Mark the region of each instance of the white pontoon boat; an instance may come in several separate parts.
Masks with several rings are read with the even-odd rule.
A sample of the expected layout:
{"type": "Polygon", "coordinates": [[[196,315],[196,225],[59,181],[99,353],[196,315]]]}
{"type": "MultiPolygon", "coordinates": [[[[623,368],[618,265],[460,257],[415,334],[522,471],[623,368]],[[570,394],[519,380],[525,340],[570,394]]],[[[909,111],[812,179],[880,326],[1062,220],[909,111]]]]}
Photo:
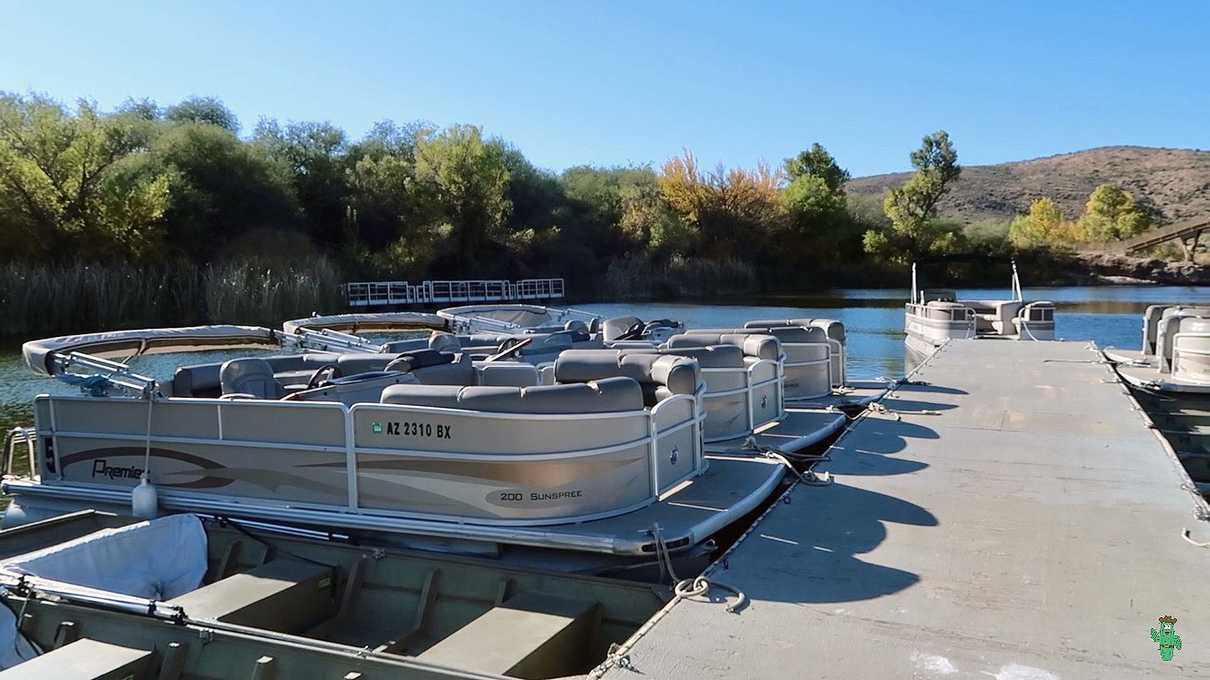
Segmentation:
{"type": "Polygon", "coordinates": [[[516,362],[475,361],[463,355],[427,349],[409,352],[373,351],[363,338],[329,329],[294,328],[292,333],[236,325],[72,335],[26,343],[23,350],[29,368],[81,386],[86,395],[36,397],[34,426],[13,439],[29,442],[30,475],[15,475],[18,446],[9,446],[3,490],[15,498],[4,521],[12,525],[84,506],[117,511],[130,508],[132,491],[145,475],[158,491],[159,508],[172,512],[192,511],[357,533],[619,555],[651,555],[660,546],[674,552],[696,546],[767,499],[779,485],[785,467],[760,456],[706,458],[702,442],[704,382],[696,359],[636,351],[616,356],[612,370],[594,361],[588,371],[574,351],[562,353],[546,372],[552,384],[541,384],[537,366],[516,362]],[[224,347],[287,348],[293,354],[248,356],[217,363],[179,367],[170,382],[139,375],[113,358],[224,347]]]}
{"type": "Polygon", "coordinates": [[[1142,347],[1138,352],[1111,348],[1104,349],[1104,356],[1112,362],[1122,379],[1134,387],[1151,391],[1181,393],[1210,393],[1210,308],[1178,305],[1152,305],[1147,308],[1143,318],[1142,347]]]}
{"type": "Polygon", "coordinates": [[[912,268],[912,300],[905,305],[905,342],[909,349],[925,356],[949,340],[968,339],[1052,340],[1055,336],[1054,305],[1048,301],[1025,302],[1015,262],[1012,266],[1012,298],[1005,300],[968,300],[958,299],[955,291],[950,289],[918,289],[915,263],[912,268]]]}

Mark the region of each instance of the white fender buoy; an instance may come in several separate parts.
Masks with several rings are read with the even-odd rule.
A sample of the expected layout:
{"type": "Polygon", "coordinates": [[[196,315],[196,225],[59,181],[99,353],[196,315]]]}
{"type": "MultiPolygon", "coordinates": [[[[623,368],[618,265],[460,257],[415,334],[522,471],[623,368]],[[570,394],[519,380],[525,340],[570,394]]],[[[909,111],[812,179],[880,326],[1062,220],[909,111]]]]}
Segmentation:
{"type": "Polygon", "coordinates": [[[155,487],[150,482],[149,477],[145,472],[141,477],[141,482],[132,492],[132,514],[137,517],[145,519],[154,519],[158,514],[158,495],[155,487]]]}

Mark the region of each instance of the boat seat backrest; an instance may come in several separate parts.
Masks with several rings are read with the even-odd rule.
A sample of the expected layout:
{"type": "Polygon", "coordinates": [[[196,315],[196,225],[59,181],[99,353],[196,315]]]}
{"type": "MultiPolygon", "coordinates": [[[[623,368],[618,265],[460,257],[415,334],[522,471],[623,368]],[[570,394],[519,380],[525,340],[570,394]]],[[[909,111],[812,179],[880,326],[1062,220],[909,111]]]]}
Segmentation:
{"type": "Polygon", "coordinates": [[[476,373],[471,355],[466,352],[456,355],[432,352],[427,354],[406,355],[399,360],[399,364],[394,362],[389,365],[394,370],[403,370],[402,361],[411,365],[410,372],[421,384],[438,385],[470,386],[476,384],[476,373]]]}
{"type": "MultiPolygon", "coordinates": [[[[220,372],[224,362],[214,362],[181,367],[177,368],[172,379],[172,395],[178,397],[218,397],[221,393],[220,372]]],[[[337,354],[323,352],[294,355],[284,355],[260,357],[269,363],[274,373],[278,374],[296,371],[312,371],[326,365],[335,365],[337,354]]]]}
{"type": "Polygon", "coordinates": [[[285,395],[284,387],[275,379],[273,368],[269,361],[261,358],[243,358],[226,361],[220,368],[220,384],[223,395],[236,394],[244,394],[263,399],[278,399],[285,395]]]}
{"type": "Polygon", "coordinates": [[[413,350],[430,348],[430,342],[429,338],[410,338],[412,339],[399,340],[388,342],[382,345],[382,353],[387,354],[397,354],[413,350]]]}
{"type": "Polygon", "coordinates": [[[649,354],[654,353],[686,357],[697,360],[700,369],[729,368],[745,368],[743,350],[733,345],[714,345],[716,346],[698,347],[646,349],[626,349],[616,350],[624,354],[649,354]]]}
{"type": "Polygon", "coordinates": [[[630,378],[609,378],[585,383],[515,387],[479,386],[465,387],[438,385],[394,385],[383,390],[382,403],[389,404],[451,408],[497,413],[562,414],[623,412],[641,410],[644,405],[642,391],[638,383],[630,378]]]}
{"type": "Polygon", "coordinates": [[[624,350],[603,349],[599,350],[568,350],[559,355],[555,363],[554,374],[557,383],[579,383],[614,377],[628,377],[641,385],[649,407],[669,394],[694,394],[701,379],[698,362],[688,357],[650,352],[637,352],[624,350]],[[661,387],[665,391],[656,393],[661,387]]]}
{"type": "Polygon", "coordinates": [[[434,332],[429,338],[427,342],[427,348],[438,352],[453,353],[461,352],[463,345],[458,336],[446,333],[434,332]]]}
{"type": "Polygon", "coordinates": [[[744,329],[709,329],[701,331],[691,331],[673,336],[667,341],[666,347],[673,348],[698,347],[716,345],[731,345],[741,348],[746,356],[764,360],[777,360],[781,354],[780,343],[776,337],[766,333],[752,333],[744,329]]]}
{"type": "Polygon", "coordinates": [[[476,378],[475,384],[482,386],[498,386],[521,387],[534,386],[540,384],[538,368],[533,364],[513,361],[500,361],[489,363],[480,361],[474,363],[476,378]]]}
{"type": "Polygon", "coordinates": [[[632,316],[623,316],[605,320],[602,324],[602,332],[603,338],[606,342],[618,339],[619,337],[636,324],[642,323],[639,318],[632,316]]]}
{"type": "Polygon", "coordinates": [[[771,320],[753,320],[745,323],[745,329],[769,329],[795,327],[810,329],[820,329],[830,339],[835,340],[843,344],[846,340],[846,331],[843,323],[835,319],[819,318],[799,318],[797,319],[771,320]]]}

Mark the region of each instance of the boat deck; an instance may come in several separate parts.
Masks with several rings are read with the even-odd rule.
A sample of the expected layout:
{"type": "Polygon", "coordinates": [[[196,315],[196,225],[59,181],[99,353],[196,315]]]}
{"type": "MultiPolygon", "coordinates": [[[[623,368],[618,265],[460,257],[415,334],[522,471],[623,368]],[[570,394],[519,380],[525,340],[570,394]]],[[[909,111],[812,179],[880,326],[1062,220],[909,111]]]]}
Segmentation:
{"type": "Polygon", "coordinates": [[[836,475],[833,486],[795,485],[707,575],[712,581],[741,589],[749,603],[733,614],[721,602],[736,600],[717,585],[706,596],[677,600],[626,650],[631,668],[611,667],[605,678],[716,678],[921,679],[1072,680],[1077,678],[1210,677],[1210,608],[1204,595],[1210,552],[1181,538],[1187,527],[1199,541],[1210,541],[1210,524],[1196,519],[1205,502],[1182,487],[1189,478],[1099,355],[1083,343],[954,341],[941,348],[912,377],[927,384],[903,386],[882,401],[890,409],[941,414],[866,415],[831,447],[833,460],[818,467],[836,475]],[[1163,662],[1149,634],[1161,615],[1175,616],[1184,645],[1171,662],[1163,662]]]}

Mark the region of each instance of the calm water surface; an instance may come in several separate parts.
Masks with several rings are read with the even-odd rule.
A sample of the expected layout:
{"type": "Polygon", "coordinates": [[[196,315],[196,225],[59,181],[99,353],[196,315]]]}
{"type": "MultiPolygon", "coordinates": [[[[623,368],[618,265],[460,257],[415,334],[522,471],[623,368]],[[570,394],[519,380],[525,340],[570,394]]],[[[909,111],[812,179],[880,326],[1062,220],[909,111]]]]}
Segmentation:
{"type": "MultiPolygon", "coordinates": [[[[903,303],[909,296],[908,290],[849,289],[808,296],[766,297],[757,304],[666,304],[644,303],[578,305],[582,309],[607,317],[631,314],[644,319],[667,318],[684,321],[690,327],[738,327],[750,319],[817,317],[838,319],[845,324],[848,335],[849,374],[854,379],[904,374],[903,303]]],[[[1159,303],[1210,303],[1210,288],[1146,286],[1117,286],[1107,287],[1025,288],[1026,300],[1052,300],[1058,307],[1057,336],[1066,340],[1093,340],[1100,345],[1137,349],[1140,344],[1141,314],[1147,305],[1159,303]]],[[[76,389],[32,374],[23,364],[17,346],[0,353],[0,425],[5,428],[30,422],[30,400],[38,393],[76,394],[76,389]]],[[[243,353],[208,352],[194,354],[184,361],[173,355],[143,357],[130,362],[135,370],[159,378],[169,379],[176,365],[183,364],[222,360],[243,353]]],[[[963,289],[958,292],[963,298],[990,299],[1009,297],[1007,289],[963,289]]]]}

